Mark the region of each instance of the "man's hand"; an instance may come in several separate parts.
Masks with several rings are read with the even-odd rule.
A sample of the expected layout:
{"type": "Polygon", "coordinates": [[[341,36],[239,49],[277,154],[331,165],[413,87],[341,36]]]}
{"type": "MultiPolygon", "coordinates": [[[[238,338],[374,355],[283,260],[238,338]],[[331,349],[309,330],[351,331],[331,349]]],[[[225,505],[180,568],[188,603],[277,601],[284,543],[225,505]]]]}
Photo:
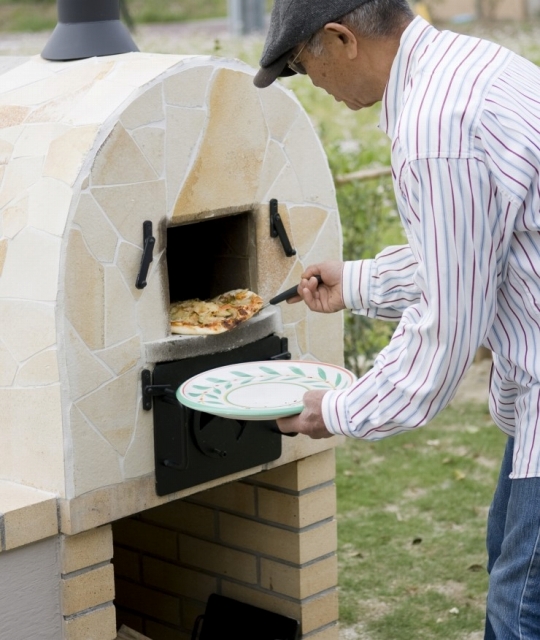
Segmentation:
{"type": "Polygon", "coordinates": [[[304,409],[301,414],[294,416],[277,420],[278,427],[284,433],[302,433],[314,439],[328,438],[334,435],[328,431],[324,423],[322,415],[322,399],[326,391],[307,391],[303,397],[304,409]]]}
{"type": "Polygon", "coordinates": [[[288,303],[294,303],[304,300],[305,304],[312,310],[317,312],[328,313],[339,311],[345,308],[342,293],[342,282],[343,262],[331,261],[309,266],[302,275],[302,279],[298,287],[298,296],[288,300],[288,303]],[[323,283],[319,285],[315,276],[321,275],[323,283]]]}

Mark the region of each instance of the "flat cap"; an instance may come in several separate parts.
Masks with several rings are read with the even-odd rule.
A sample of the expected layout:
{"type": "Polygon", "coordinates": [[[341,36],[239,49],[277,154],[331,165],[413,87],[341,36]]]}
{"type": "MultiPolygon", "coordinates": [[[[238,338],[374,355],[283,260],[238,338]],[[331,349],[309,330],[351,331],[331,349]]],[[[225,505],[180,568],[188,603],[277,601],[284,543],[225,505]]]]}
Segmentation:
{"type": "Polygon", "coordinates": [[[263,88],[269,86],[279,76],[294,75],[293,71],[287,66],[287,62],[295,46],[307,40],[328,23],[339,19],[370,0],[275,0],[271,15],[270,25],[260,63],[261,68],[254,78],[255,87],[263,88]]]}

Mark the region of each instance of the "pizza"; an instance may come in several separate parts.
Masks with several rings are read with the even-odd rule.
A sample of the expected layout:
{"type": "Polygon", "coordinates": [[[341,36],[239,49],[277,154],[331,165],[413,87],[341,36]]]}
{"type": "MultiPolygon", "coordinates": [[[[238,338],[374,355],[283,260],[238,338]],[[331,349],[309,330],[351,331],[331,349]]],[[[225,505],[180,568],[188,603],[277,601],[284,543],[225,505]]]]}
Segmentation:
{"type": "Polygon", "coordinates": [[[209,300],[194,299],[173,303],[170,308],[170,318],[171,330],[172,334],[191,335],[212,335],[222,333],[231,329],[252,317],[263,308],[263,300],[257,294],[247,289],[238,289],[224,293],[209,300]]]}

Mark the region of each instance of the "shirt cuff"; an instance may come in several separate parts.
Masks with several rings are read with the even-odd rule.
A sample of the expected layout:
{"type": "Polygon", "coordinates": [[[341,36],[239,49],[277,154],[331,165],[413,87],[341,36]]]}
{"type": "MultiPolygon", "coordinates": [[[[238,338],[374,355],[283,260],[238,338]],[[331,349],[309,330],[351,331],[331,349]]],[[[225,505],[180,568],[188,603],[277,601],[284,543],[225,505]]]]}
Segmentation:
{"type": "Polygon", "coordinates": [[[363,309],[367,309],[369,305],[369,293],[371,269],[373,260],[362,260],[358,261],[350,261],[344,262],[342,282],[342,288],[343,300],[346,308],[358,310],[363,309]]]}
{"type": "Polygon", "coordinates": [[[323,396],[322,405],[322,415],[325,425],[329,432],[335,435],[350,435],[345,405],[346,390],[342,391],[332,391],[328,392],[323,396]]]}

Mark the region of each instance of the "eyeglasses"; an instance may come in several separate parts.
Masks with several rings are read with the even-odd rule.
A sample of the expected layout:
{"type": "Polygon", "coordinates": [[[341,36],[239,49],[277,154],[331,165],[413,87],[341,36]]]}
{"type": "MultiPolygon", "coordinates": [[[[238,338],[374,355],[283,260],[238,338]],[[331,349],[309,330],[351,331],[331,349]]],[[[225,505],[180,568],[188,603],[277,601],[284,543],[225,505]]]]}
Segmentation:
{"type": "Polygon", "coordinates": [[[298,52],[293,58],[294,59],[287,61],[287,65],[290,69],[296,73],[303,75],[307,75],[307,72],[305,68],[298,60],[304,49],[307,45],[311,39],[307,39],[302,46],[298,52]]]}

